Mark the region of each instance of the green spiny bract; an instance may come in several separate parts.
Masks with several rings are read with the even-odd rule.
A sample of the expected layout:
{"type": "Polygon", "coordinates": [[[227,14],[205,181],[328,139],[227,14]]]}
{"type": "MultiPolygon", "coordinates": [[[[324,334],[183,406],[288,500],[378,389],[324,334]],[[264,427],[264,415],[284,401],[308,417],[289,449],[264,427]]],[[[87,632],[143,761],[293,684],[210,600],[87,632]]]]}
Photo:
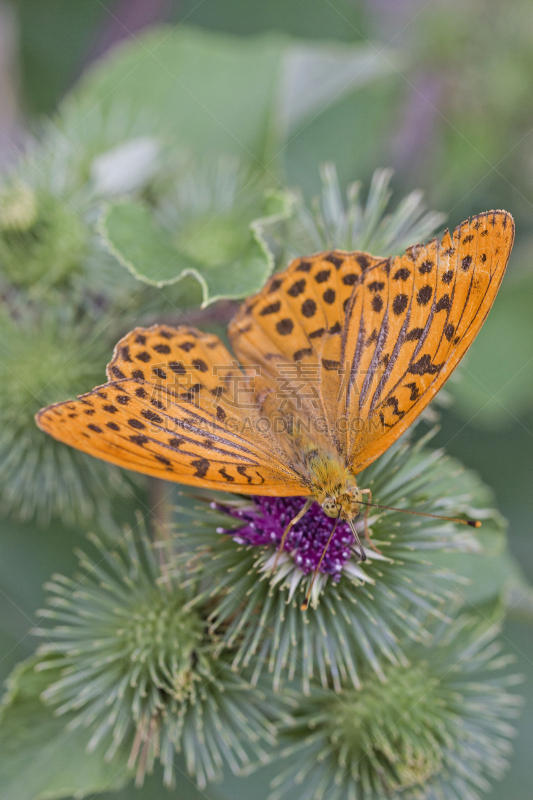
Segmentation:
{"type": "Polygon", "coordinates": [[[334,164],[327,163],[322,166],[320,171],[322,186],[321,195],[314,198],[309,206],[297,192],[294,198],[295,205],[293,217],[286,223],[269,227],[268,232],[282,253],[281,266],[294,257],[335,248],[348,251],[366,251],[378,256],[387,257],[402,253],[406,248],[414,243],[426,241],[444,222],[445,216],[437,212],[426,212],[421,191],[414,191],[402,199],[393,212],[386,213],[392,193],[390,186],[392,171],[387,169],[375,170],[365,203],[361,198],[361,185],[359,181],[349,185],[345,199],[342,194],[334,164]]]}

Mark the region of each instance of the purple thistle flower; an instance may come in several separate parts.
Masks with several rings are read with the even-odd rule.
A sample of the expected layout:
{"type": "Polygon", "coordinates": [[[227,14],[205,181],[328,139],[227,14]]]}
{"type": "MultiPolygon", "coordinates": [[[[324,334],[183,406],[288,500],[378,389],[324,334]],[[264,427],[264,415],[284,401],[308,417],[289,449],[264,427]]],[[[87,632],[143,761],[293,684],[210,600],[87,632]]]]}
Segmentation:
{"type": "MultiPolygon", "coordinates": [[[[273,546],[278,550],[285,528],[304,505],[306,498],[298,497],[263,497],[257,496],[251,498],[255,507],[248,506],[239,508],[216,504],[216,508],[243,522],[243,526],[237,529],[218,528],[219,532],[231,535],[237,543],[253,546],[273,546]]],[[[331,533],[336,520],[326,516],[319,505],[315,501],[307,513],[291,530],[285,541],[284,551],[291,555],[295,564],[305,575],[316,570],[331,533]]],[[[330,574],[335,583],[339,582],[344,566],[353,552],[354,537],[347,523],[340,520],[320,567],[320,572],[330,574]]]]}

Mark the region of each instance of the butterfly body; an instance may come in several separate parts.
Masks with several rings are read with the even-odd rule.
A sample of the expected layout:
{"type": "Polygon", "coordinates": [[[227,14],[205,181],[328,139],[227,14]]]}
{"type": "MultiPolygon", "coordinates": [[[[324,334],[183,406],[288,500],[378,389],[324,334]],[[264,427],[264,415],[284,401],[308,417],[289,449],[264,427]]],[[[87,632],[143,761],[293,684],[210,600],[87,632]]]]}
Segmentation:
{"type": "Polygon", "coordinates": [[[312,495],[327,516],[348,521],[354,519],[360,512],[361,491],[357,485],[355,477],[348,468],[343,465],[339,458],[315,450],[309,461],[309,478],[312,495]]]}
{"type": "Polygon", "coordinates": [[[458,364],[486,319],[502,280],[514,238],[514,221],[506,211],[490,211],[476,216],[424,245],[412,245],[402,257],[382,258],[365,253],[333,251],[296,259],[282,272],[275,274],[260,293],[245,302],[228,329],[234,356],[216,336],[185,326],[156,325],[132,330],[117,345],[107,371],[109,382],[76,399],[49,406],[37,414],[37,425],[57,439],[117,465],[178,483],[244,494],[316,498],[327,515],[349,521],[357,516],[365,489],[359,489],[355,477],[385,451],[423,411],[458,364]]]}

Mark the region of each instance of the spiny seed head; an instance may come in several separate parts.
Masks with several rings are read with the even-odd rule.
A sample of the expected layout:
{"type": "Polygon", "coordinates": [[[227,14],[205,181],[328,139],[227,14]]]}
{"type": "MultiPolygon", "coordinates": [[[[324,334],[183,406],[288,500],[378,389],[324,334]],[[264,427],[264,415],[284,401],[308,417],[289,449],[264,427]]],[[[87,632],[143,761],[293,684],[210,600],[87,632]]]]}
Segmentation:
{"type": "Polygon", "coordinates": [[[69,202],[43,190],[35,191],[26,187],[19,187],[6,194],[3,199],[4,215],[0,208],[0,271],[9,282],[18,287],[27,289],[34,288],[43,291],[62,284],[74,273],[80,270],[85,256],[88,239],[88,231],[80,216],[69,202]]]}
{"type": "Polygon", "coordinates": [[[200,648],[203,631],[202,623],[198,615],[184,610],[184,598],[181,594],[171,595],[153,593],[152,597],[144,599],[130,609],[126,608],[117,611],[117,627],[110,625],[107,635],[116,639],[117,651],[121,653],[126,669],[133,665],[140,669],[137,682],[141,680],[151,682],[177,700],[184,700],[193,690],[194,673],[192,666],[195,657],[195,648],[200,648]],[[172,671],[160,665],[173,663],[172,671]]]}
{"type": "Polygon", "coordinates": [[[380,800],[400,796],[407,800],[479,798],[478,790],[486,791],[491,787],[487,779],[501,777],[506,768],[513,728],[507,721],[516,717],[522,699],[508,692],[508,687],[516,684],[517,676],[501,676],[501,670],[510,660],[498,656],[497,630],[466,616],[457,619],[454,624],[432,626],[434,640],[430,648],[411,648],[409,665],[386,665],[385,670],[386,683],[380,684],[368,672],[358,691],[348,687],[339,697],[316,686],[309,697],[298,697],[293,723],[285,728],[283,738],[287,745],[283,753],[290,763],[273,782],[272,800],[285,796],[310,800],[341,800],[380,800]]]}
{"type": "Polygon", "coordinates": [[[43,525],[53,516],[69,524],[84,518],[109,519],[114,497],[131,494],[130,481],[115,468],[59,443],[39,430],[33,417],[41,407],[89,390],[102,381],[102,365],[107,361],[107,348],[92,324],[80,323],[66,308],[61,314],[41,313],[19,309],[15,316],[0,312],[0,339],[2,343],[2,356],[0,362],[0,509],[25,519],[36,518],[43,525]]]}
{"type": "Polygon", "coordinates": [[[48,585],[49,605],[40,615],[52,623],[36,632],[47,639],[37,652],[41,659],[37,669],[50,671],[53,678],[41,697],[53,706],[57,715],[63,715],[70,728],[86,727],[89,751],[105,744],[108,761],[125,749],[130,751],[129,767],[136,770],[139,784],[158,758],[164,766],[165,784],[172,784],[176,750],[183,750],[189,772],[201,786],[220,777],[225,759],[236,773],[249,763],[251,755],[264,761],[269,757],[264,744],[274,745],[274,727],[263,711],[263,698],[243,676],[234,674],[225,655],[218,652],[218,642],[207,630],[204,608],[189,608],[195,592],[194,586],[183,587],[183,577],[171,581],[156,561],[145,532],[135,536],[128,529],[120,541],[92,539],[100,553],[95,561],[80,553],[83,574],[77,581],[56,575],[48,585]]]}
{"type": "Polygon", "coordinates": [[[265,215],[265,183],[242,166],[237,158],[222,157],[195,165],[193,170],[182,170],[168,198],[162,200],[160,215],[167,223],[177,248],[201,268],[211,269],[225,267],[231,269],[230,265],[247,261],[251,244],[254,240],[251,225],[255,219],[265,215]]]}
{"type": "MultiPolygon", "coordinates": [[[[433,775],[439,772],[442,765],[442,748],[448,743],[438,715],[433,709],[440,707],[442,699],[439,695],[439,680],[428,671],[427,663],[405,668],[386,667],[386,686],[368,680],[360,692],[350,691],[331,703],[331,722],[329,737],[332,747],[342,760],[341,751],[346,751],[346,762],[350,756],[354,762],[366,758],[388,773],[388,788],[392,791],[400,791],[411,786],[424,783],[433,775]],[[419,738],[412,736],[412,730],[425,731],[424,736],[419,738]]],[[[347,764],[352,769],[356,764],[347,764]]]]}

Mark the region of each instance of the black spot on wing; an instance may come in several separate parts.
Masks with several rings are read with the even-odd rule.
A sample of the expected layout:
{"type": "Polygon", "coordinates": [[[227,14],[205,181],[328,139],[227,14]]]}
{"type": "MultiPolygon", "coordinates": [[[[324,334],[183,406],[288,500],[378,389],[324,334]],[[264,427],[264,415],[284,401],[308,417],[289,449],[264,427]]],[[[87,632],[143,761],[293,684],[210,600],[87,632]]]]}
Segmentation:
{"type": "Polygon", "coordinates": [[[353,286],[357,283],[359,276],[355,273],[349,273],[345,275],[344,275],[342,279],[342,281],[345,285],[349,286],[353,286]]]}
{"type": "Polygon", "coordinates": [[[110,369],[113,375],[117,380],[124,379],[126,378],[126,376],[117,366],[113,365],[110,369]]]}
{"type": "Polygon", "coordinates": [[[223,467],[218,470],[222,477],[228,482],[234,482],[234,477],[227,473],[226,469],[227,468],[223,467]]]}
{"type": "Polygon", "coordinates": [[[431,285],[425,285],[418,291],[417,298],[417,304],[425,306],[429,302],[432,296],[433,291],[431,285]]]}
{"type": "Polygon", "coordinates": [[[261,310],[260,313],[261,316],[266,316],[275,313],[279,312],[281,307],[281,303],[279,300],[275,302],[268,305],[261,310]]]}
{"type": "Polygon", "coordinates": [[[294,325],[293,321],[289,318],[285,318],[279,321],[278,321],[276,325],[276,329],[279,334],[283,336],[288,335],[293,331],[294,325]]]}
{"type": "Polygon", "coordinates": [[[342,265],[344,261],[344,259],[338,256],[333,253],[330,253],[324,257],[324,261],[328,261],[334,265],[336,269],[339,269],[342,265]]]}
{"type": "Polygon", "coordinates": [[[418,361],[410,363],[409,373],[419,375],[429,374],[433,375],[438,373],[442,367],[442,364],[432,364],[431,357],[429,354],[424,354],[418,361]]]}
{"type": "Polygon", "coordinates": [[[192,364],[197,370],[203,373],[207,372],[208,371],[208,367],[206,363],[202,359],[198,358],[197,359],[193,359],[192,364]]]}
{"type": "Polygon", "coordinates": [[[410,272],[411,271],[406,268],[399,268],[395,273],[393,277],[393,279],[397,281],[399,280],[403,281],[407,280],[410,276],[410,272]]]}
{"type": "Polygon", "coordinates": [[[454,273],[453,270],[449,270],[442,275],[442,280],[445,284],[449,284],[453,278],[454,273]]]}
{"type": "Polygon", "coordinates": [[[191,462],[191,466],[195,467],[195,477],[201,478],[205,478],[208,469],[210,465],[209,460],[204,458],[200,458],[191,462]]]}
{"type": "Polygon", "coordinates": [[[295,282],[290,288],[287,292],[288,295],[292,297],[296,297],[300,295],[305,289],[306,285],[306,279],[302,279],[295,282]]]}
{"type": "Polygon", "coordinates": [[[419,327],[416,327],[407,333],[406,337],[406,341],[415,341],[419,340],[422,335],[423,331],[423,329],[419,327]]]}
{"type": "Polygon", "coordinates": [[[325,328],[322,327],[310,333],[309,336],[310,339],[321,338],[325,333],[325,328]]]}
{"type": "Polygon", "coordinates": [[[302,358],[312,355],[313,351],[312,348],[303,348],[299,350],[294,352],[293,356],[293,360],[297,362],[302,360],[302,358]]]}
{"type": "Polygon", "coordinates": [[[395,315],[399,316],[404,312],[407,307],[409,298],[406,294],[398,294],[394,299],[392,308],[395,315]]]}
{"type": "Polygon", "coordinates": [[[410,390],[410,401],[413,402],[417,400],[420,394],[419,388],[415,382],[411,382],[411,383],[404,384],[405,388],[411,389],[410,390]]]}
{"type": "Polygon", "coordinates": [[[301,311],[303,315],[307,318],[313,317],[316,312],[317,308],[316,302],[311,298],[309,298],[303,302],[301,307],[301,311]]]}
{"type": "Polygon", "coordinates": [[[439,311],[445,310],[449,312],[451,309],[451,301],[449,296],[446,292],[439,300],[436,305],[435,309],[436,313],[441,312],[439,311]]]}
{"type": "Polygon", "coordinates": [[[373,310],[377,313],[381,312],[381,311],[383,307],[383,301],[380,295],[375,295],[372,299],[372,306],[373,310]]]}

